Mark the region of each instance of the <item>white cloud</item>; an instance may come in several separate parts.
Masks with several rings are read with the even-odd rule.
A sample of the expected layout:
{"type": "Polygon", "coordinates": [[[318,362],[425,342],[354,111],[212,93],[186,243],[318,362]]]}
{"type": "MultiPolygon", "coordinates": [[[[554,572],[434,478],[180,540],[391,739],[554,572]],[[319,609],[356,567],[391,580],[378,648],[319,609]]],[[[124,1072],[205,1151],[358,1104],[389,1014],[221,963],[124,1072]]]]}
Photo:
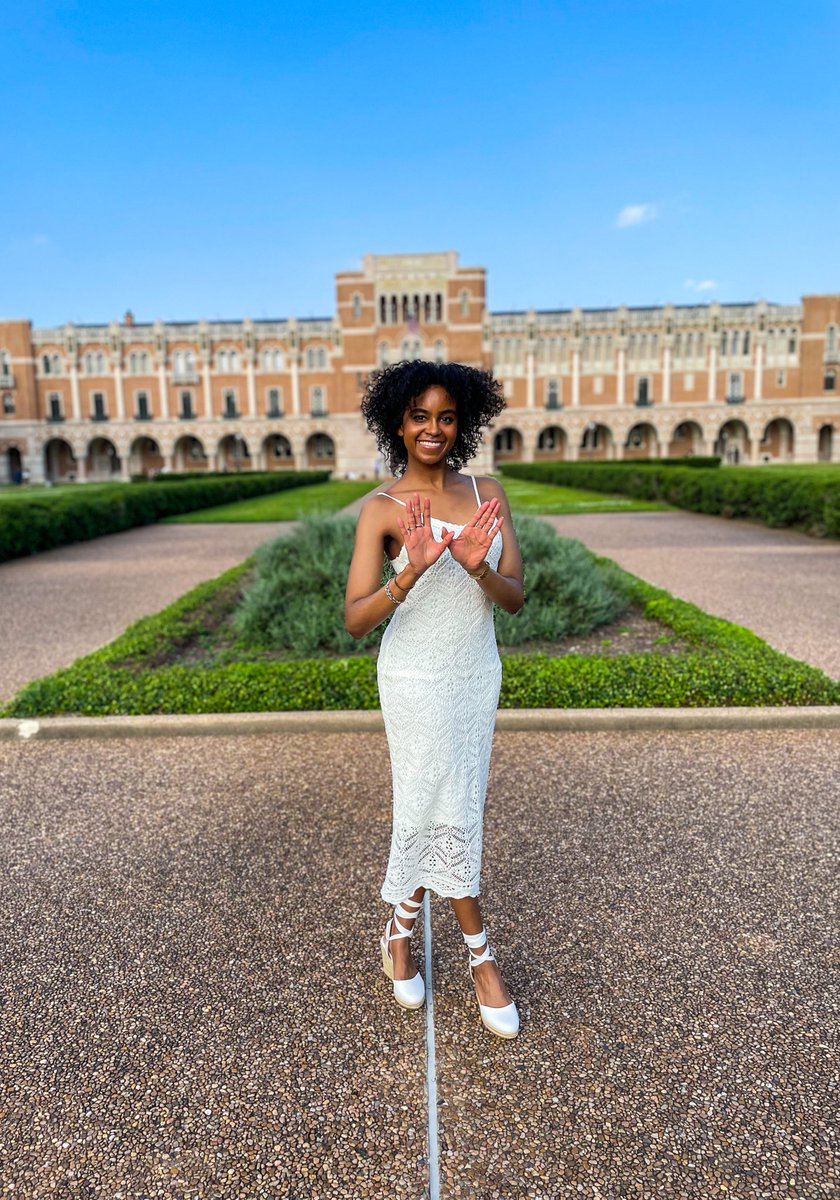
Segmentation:
{"type": "Polygon", "coordinates": [[[720,286],[716,280],[708,279],[697,281],[690,279],[686,279],[683,284],[684,288],[697,292],[714,291],[720,286]]]}
{"type": "Polygon", "coordinates": [[[617,228],[625,228],[641,224],[655,219],[659,214],[659,205],[650,203],[635,205],[627,205],[619,212],[615,223],[617,228]]]}

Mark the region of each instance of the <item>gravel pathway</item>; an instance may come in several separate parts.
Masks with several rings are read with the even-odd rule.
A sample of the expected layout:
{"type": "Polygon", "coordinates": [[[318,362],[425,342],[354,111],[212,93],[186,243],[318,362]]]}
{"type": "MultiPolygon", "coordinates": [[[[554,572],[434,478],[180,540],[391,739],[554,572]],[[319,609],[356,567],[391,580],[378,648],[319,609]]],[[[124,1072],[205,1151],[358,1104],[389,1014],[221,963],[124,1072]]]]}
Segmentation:
{"type": "MultiPolygon", "coordinates": [[[[0,985],[3,1031],[0,1193],[20,1197],[349,1200],[418,1200],[429,1195],[424,1014],[399,1009],[381,969],[377,940],[388,911],[378,895],[390,834],[390,774],[384,733],[0,743],[0,985]]],[[[835,1116],[838,1083],[838,761],[840,733],[754,731],[497,733],[486,809],[482,890],[484,925],[522,1017],[520,1037],[503,1043],[482,1028],[468,975],[467,954],[447,900],[431,901],[441,1200],[599,1200],[713,1197],[816,1200],[837,1195],[840,1152],[835,1116]]]]}
{"type": "Polygon", "coordinates": [[[152,525],[72,545],[0,565],[0,592],[4,615],[0,627],[0,699],[8,699],[27,682],[66,665],[112,640],[136,619],[159,610],[201,582],[244,560],[261,542],[290,528],[291,522],[230,525],[152,525]]]}
{"type": "Polygon", "coordinates": [[[615,560],[625,569],[710,613],[751,629],[776,649],[823,670],[831,679],[840,679],[840,543],[835,540],[819,540],[789,529],[771,529],[761,524],[687,512],[644,512],[548,516],[544,518],[563,536],[579,538],[590,550],[615,560]]]}

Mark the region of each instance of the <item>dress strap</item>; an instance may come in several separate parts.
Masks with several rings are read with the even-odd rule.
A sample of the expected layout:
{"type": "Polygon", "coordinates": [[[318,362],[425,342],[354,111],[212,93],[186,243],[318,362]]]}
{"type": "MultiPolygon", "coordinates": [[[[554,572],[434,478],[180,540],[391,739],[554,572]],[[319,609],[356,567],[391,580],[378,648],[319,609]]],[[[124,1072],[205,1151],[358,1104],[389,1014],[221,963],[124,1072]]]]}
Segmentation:
{"type": "Polygon", "coordinates": [[[477,506],[481,507],[480,506],[482,502],[479,494],[476,480],[475,476],[471,476],[474,490],[476,498],[477,506]]]}
{"type": "Polygon", "coordinates": [[[384,496],[406,507],[406,503],[402,501],[395,497],[391,496],[386,492],[380,491],[375,494],[384,496]]]}

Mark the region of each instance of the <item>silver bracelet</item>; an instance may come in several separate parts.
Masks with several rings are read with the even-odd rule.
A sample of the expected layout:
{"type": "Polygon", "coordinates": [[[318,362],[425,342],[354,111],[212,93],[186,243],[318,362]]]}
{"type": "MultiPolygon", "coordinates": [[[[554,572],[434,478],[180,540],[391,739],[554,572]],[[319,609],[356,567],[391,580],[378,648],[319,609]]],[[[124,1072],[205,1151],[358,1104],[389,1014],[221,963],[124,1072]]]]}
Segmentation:
{"type": "Polygon", "coordinates": [[[397,606],[403,603],[405,601],[396,598],[391,590],[391,581],[389,580],[384,584],[385,591],[392,603],[397,606]]]}

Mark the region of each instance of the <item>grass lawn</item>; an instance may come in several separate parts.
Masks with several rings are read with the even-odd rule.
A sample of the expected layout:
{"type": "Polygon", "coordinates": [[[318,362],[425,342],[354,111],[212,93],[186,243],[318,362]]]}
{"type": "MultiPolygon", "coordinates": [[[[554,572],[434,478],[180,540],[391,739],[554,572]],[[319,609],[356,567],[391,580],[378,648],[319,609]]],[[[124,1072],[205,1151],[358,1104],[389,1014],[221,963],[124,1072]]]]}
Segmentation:
{"type": "Polygon", "coordinates": [[[265,495],[225,505],[200,510],[164,519],[164,523],[229,523],[291,521],[310,513],[334,513],[374,489],[377,484],[372,480],[331,480],[327,482],[265,495]]]}
{"type": "Polygon", "coordinates": [[[508,497],[513,513],[550,514],[589,512],[672,510],[673,506],[660,502],[640,500],[620,495],[610,495],[577,488],[538,483],[533,481],[508,477],[501,470],[498,475],[508,497]]]}

